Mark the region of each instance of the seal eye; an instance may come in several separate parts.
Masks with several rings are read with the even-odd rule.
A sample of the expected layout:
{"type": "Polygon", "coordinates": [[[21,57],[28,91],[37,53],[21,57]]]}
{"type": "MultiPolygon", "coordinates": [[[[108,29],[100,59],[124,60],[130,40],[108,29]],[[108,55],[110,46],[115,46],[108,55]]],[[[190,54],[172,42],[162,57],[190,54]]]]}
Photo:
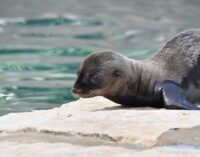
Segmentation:
{"type": "Polygon", "coordinates": [[[116,70],[113,71],[113,75],[117,77],[121,76],[121,72],[120,71],[116,69],[116,70]]]}
{"type": "Polygon", "coordinates": [[[94,75],[90,74],[89,77],[90,82],[94,85],[99,85],[101,83],[102,79],[101,75],[98,74],[94,75]]]}

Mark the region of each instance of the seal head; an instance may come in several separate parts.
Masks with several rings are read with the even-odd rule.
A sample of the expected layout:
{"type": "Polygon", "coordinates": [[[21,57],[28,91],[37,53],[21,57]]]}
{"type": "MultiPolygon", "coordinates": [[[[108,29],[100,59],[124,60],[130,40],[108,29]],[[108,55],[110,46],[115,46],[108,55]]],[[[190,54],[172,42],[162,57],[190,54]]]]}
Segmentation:
{"type": "Polygon", "coordinates": [[[113,96],[117,96],[121,90],[119,89],[127,87],[126,86],[126,81],[124,81],[129,79],[129,75],[126,75],[132,73],[126,71],[131,71],[130,67],[131,63],[127,62],[127,58],[115,52],[107,51],[103,51],[105,52],[101,52],[95,53],[87,57],[81,65],[79,70],[77,72],[77,77],[78,77],[73,87],[72,91],[74,95],[85,98],[89,97],[98,96],[103,96],[107,98],[112,98],[113,96]]]}

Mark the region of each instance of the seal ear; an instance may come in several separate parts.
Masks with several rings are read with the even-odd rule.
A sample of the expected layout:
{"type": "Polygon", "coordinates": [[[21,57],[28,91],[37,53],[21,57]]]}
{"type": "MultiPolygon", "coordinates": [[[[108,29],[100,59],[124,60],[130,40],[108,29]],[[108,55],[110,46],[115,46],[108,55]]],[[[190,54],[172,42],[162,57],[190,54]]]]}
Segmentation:
{"type": "Polygon", "coordinates": [[[120,77],[121,75],[121,71],[120,71],[116,69],[113,71],[113,75],[117,77],[120,77]]]}

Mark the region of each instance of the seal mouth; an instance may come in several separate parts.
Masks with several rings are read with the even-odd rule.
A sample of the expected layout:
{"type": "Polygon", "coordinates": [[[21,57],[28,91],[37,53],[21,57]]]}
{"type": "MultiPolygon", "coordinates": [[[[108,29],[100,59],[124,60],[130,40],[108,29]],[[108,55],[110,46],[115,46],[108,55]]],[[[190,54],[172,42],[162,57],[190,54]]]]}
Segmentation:
{"type": "Polygon", "coordinates": [[[91,90],[86,90],[88,91],[84,90],[78,90],[75,88],[72,89],[72,94],[75,98],[76,97],[88,98],[96,96],[91,90]]]}

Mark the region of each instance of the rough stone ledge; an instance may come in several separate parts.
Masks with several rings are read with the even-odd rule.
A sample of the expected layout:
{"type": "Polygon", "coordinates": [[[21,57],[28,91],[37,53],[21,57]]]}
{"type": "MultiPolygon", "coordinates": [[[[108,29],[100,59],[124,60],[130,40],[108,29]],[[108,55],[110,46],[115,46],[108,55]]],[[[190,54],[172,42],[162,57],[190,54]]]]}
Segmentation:
{"type": "Polygon", "coordinates": [[[157,141],[155,146],[160,146],[177,145],[188,145],[196,147],[200,147],[200,125],[195,127],[189,128],[184,128],[178,129],[180,128],[172,129],[170,130],[161,134],[156,140],[157,141]]]}
{"type": "MultiPolygon", "coordinates": [[[[5,151],[4,146],[15,143],[17,143],[16,148],[20,148],[23,144],[30,148],[30,151],[35,151],[39,144],[46,145],[49,150],[50,145],[59,145],[63,142],[62,146],[67,145],[71,147],[79,149],[79,147],[98,147],[98,149],[104,151],[104,146],[108,150],[113,150],[113,147],[118,150],[123,149],[123,152],[129,152],[143,154],[141,152],[157,152],[160,156],[164,152],[168,154],[178,145],[185,145],[190,146],[189,150],[195,154],[200,152],[200,115],[198,111],[168,110],[163,109],[141,108],[122,108],[121,106],[101,97],[95,97],[97,98],[83,99],[67,104],[55,109],[38,111],[23,113],[13,113],[0,117],[0,150],[5,151]],[[160,151],[164,146],[167,146],[171,148],[164,151],[160,151]]],[[[184,152],[187,148],[181,146],[180,152],[184,152]]],[[[56,149],[54,153],[59,154],[56,149]]],[[[105,152],[104,156],[108,156],[105,152]]],[[[126,154],[121,154],[122,156],[126,154]]],[[[182,154],[186,155],[187,153],[182,154]]]]}

